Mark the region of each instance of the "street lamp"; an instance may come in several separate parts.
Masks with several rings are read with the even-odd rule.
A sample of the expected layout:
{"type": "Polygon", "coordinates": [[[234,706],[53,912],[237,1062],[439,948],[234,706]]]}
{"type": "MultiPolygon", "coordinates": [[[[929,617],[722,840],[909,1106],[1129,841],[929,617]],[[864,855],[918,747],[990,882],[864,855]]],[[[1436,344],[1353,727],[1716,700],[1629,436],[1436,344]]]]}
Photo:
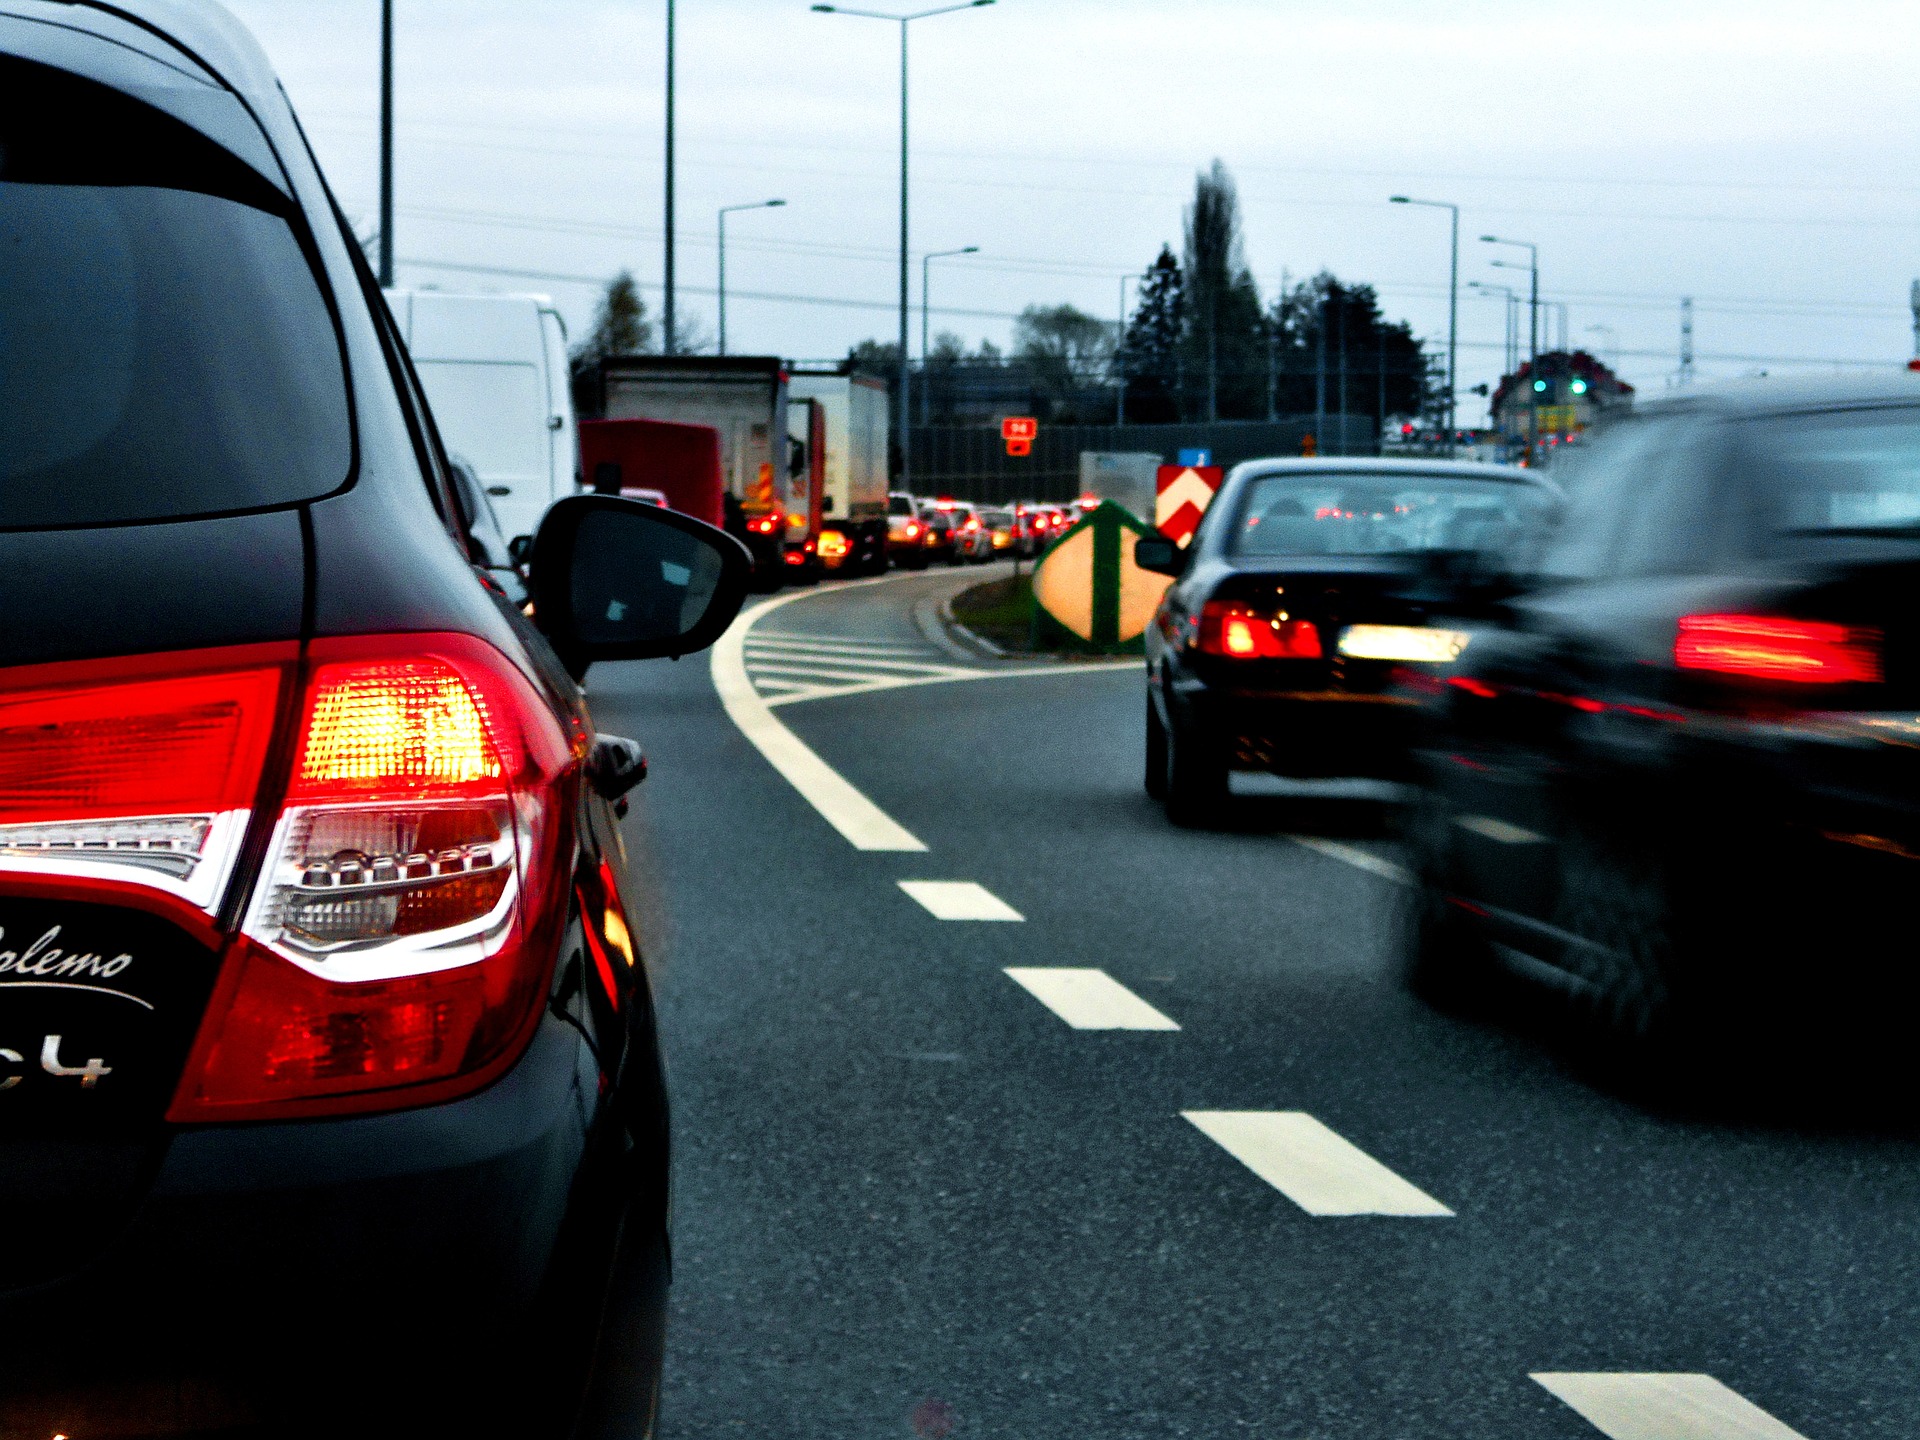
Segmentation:
{"type": "MultiPolygon", "coordinates": [[[[1503,268],[1527,268],[1530,273],[1529,312],[1529,374],[1537,380],[1539,313],[1538,243],[1514,240],[1485,234],[1481,238],[1482,243],[1528,249],[1530,257],[1528,265],[1523,267],[1514,262],[1492,261],[1494,265],[1503,268]]],[[[1529,464],[1533,462],[1538,436],[1538,391],[1530,389],[1528,451],[1529,464]]]]}
{"type": "MultiPolygon", "coordinates": [[[[1115,339],[1116,401],[1116,427],[1125,425],[1124,406],[1127,388],[1127,379],[1125,370],[1127,321],[1127,285],[1138,277],[1126,272],[1119,277],[1119,316],[1115,339]]],[[[1920,299],[1916,299],[1916,345],[1920,348],[1920,299]]]]}
{"type": "Polygon", "coordinates": [[[1459,209],[1458,204],[1421,199],[1401,195],[1390,197],[1390,203],[1447,209],[1450,213],[1450,247],[1449,324],[1447,416],[1448,454],[1452,457],[1456,447],[1457,343],[1458,253],[1459,209]]]}
{"type": "Polygon", "coordinates": [[[718,353],[724,357],[726,353],[726,219],[727,214],[766,208],[781,208],[788,203],[783,199],[773,199],[765,201],[721,207],[718,212],[719,263],[718,268],[718,353]]]}
{"type": "Polygon", "coordinates": [[[906,489],[910,462],[909,428],[910,420],[909,401],[910,365],[908,349],[910,286],[909,218],[908,33],[911,22],[943,14],[990,5],[996,0],[965,0],[959,3],[903,14],[852,8],[828,4],[812,4],[812,12],[878,19],[899,24],[900,30],[900,107],[901,115],[898,357],[898,424],[901,458],[900,489],[906,489]]]}
{"type": "Polygon", "coordinates": [[[665,111],[663,168],[664,178],[663,213],[664,217],[663,274],[662,349],[665,355],[674,355],[677,349],[675,243],[676,239],[675,60],[675,0],[665,0],[665,111]]]}
{"type": "MultiPolygon", "coordinates": [[[[924,383],[926,363],[929,352],[929,312],[930,263],[934,259],[977,253],[979,246],[970,246],[930,253],[923,256],[922,311],[922,342],[921,351],[924,383]]],[[[930,423],[930,398],[927,392],[927,387],[923,382],[922,393],[922,425],[930,423]]]]}
{"type": "Polygon", "coordinates": [[[1503,296],[1506,302],[1503,362],[1503,379],[1517,368],[1517,327],[1515,319],[1517,304],[1517,295],[1512,287],[1477,281],[1468,281],[1468,287],[1484,294],[1503,296]]]}
{"type": "Polygon", "coordinates": [[[393,233],[394,213],[393,155],[393,0],[382,0],[381,13],[380,145],[378,278],[381,288],[391,288],[394,283],[394,252],[393,233]]]}

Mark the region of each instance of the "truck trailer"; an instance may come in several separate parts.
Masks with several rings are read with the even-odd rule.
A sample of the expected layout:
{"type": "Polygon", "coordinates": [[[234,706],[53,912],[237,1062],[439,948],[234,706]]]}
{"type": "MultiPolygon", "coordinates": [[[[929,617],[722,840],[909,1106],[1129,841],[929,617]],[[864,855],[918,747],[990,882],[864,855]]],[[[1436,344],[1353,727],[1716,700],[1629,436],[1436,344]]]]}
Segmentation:
{"type": "Polygon", "coordinates": [[[809,537],[805,477],[791,473],[788,434],[787,371],[777,357],[618,356],[601,361],[602,413],[607,420],[644,419],[710,426],[719,433],[723,484],[742,511],[746,542],[754,557],[757,580],[771,588],[783,582],[788,544],[804,545],[809,537]]]}
{"type": "Polygon", "coordinates": [[[788,385],[791,398],[817,401],[824,423],[824,472],[817,554],[823,568],[849,574],[878,574],[887,568],[887,512],[889,464],[889,402],[886,382],[843,366],[832,369],[794,369],[788,385]]]}

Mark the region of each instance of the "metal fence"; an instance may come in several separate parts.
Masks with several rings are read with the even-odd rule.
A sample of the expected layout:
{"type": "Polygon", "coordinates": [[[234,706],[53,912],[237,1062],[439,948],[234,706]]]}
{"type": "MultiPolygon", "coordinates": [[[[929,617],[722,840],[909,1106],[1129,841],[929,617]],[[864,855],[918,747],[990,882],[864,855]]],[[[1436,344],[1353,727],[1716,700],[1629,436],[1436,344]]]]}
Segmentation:
{"type": "Polygon", "coordinates": [[[1318,428],[1312,414],[1268,422],[1252,421],[1116,426],[1041,426],[1029,456],[1009,456],[997,429],[975,426],[937,426],[912,430],[908,485],[915,494],[951,495],[983,503],[1004,503],[1021,500],[1065,501],[1078,494],[1080,452],[1152,452],[1171,464],[1182,449],[1209,449],[1214,464],[1229,467],[1250,459],[1300,455],[1307,435],[1317,435],[1319,455],[1376,455],[1379,448],[1370,416],[1329,414],[1318,428]]]}

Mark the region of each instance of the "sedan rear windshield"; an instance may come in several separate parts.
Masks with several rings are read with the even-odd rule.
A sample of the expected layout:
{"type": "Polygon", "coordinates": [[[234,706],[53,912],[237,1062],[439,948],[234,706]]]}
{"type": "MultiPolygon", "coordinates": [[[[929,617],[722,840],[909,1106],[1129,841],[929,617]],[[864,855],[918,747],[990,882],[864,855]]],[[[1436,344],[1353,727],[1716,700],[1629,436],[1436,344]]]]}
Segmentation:
{"type": "Polygon", "coordinates": [[[1224,545],[1229,555],[1244,557],[1395,554],[1431,550],[1509,550],[1535,522],[1546,507],[1541,492],[1526,484],[1420,475],[1349,473],[1262,476],[1250,481],[1242,497],[1236,522],[1224,545]]]}
{"type": "Polygon", "coordinates": [[[293,228],[291,201],[253,169],[191,127],[119,91],[33,62],[0,55],[0,528],[145,521],[280,505],[334,491],[348,478],[352,446],[344,364],[331,316],[293,228]]]}
{"type": "Polygon", "coordinates": [[[1783,547],[1791,551],[1843,541],[1910,543],[1920,539],[1920,407],[1890,407],[1773,417],[1749,426],[1746,439],[1766,483],[1768,518],[1783,547]]]}

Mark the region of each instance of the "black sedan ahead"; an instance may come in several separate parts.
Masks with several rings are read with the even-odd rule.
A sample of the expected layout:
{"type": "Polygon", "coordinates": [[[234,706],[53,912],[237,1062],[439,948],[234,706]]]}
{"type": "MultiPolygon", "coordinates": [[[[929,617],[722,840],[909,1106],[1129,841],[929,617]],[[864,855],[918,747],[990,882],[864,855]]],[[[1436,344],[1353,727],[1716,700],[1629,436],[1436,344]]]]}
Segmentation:
{"type": "Polygon", "coordinates": [[[615,803],[645,772],[637,746],[597,734],[570,676],[594,660],[684,653],[711,641],[739,608],[748,563],[742,546],[699,522],[622,498],[566,497],[541,524],[530,563],[537,632],[475,562],[448,460],[380,292],[261,52],[223,9],[171,0],[21,6],[0,3],[0,848],[0,1434],[146,1435],[252,1426],[268,1434],[567,1434],[587,1397],[626,1409],[621,1434],[647,1430],[658,1379],[667,1255],[667,1112],[648,979],[628,923],[615,803]]]}
{"type": "Polygon", "coordinates": [[[1187,550],[1157,536],[1136,542],[1136,564],[1174,577],[1147,632],[1146,787],[1177,824],[1206,823],[1227,795],[1229,771],[1258,771],[1294,777],[1403,777],[1407,772],[1414,700],[1396,685],[1400,675],[1451,663],[1466,641],[1462,631],[1434,625],[1417,595],[1419,578],[1438,558],[1506,552],[1536,529],[1558,495],[1551,485],[1525,470],[1465,463],[1350,459],[1255,461],[1236,467],[1218,493],[1187,550]]]}
{"type": "Polygon", "coordinates": [[[1435,997],[1470,993],[1502,966],[1564,991],[1617,1060],[1718,1053],[1675,1038],[1755,1040],[1784,1019],[1804,1042],[1821,1010],[1893,1017],[1911,1039],[1911,899],[1920,868],[1920,377],[1868,382],[1759,385],[1648,406],[1604,436],[1569,480],[1566,516],[1533,574],[1509,580],[1517,593],[1470,627],[1472,643],[1426,703],[1425,795],[1410,830],[1420,895],[1409,958],[1415,985],[1435,997]]]}

